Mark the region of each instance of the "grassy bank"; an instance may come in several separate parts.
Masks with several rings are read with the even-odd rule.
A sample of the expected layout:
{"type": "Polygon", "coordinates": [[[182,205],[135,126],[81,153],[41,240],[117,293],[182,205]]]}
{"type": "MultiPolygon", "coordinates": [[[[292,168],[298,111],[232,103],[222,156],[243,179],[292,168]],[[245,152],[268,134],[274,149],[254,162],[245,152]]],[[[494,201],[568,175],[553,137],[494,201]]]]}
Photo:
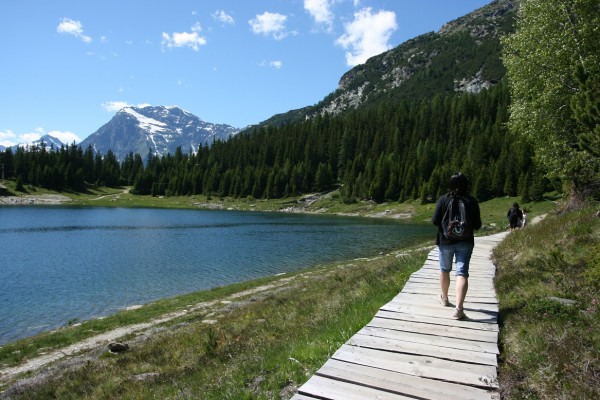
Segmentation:
{"type": "MultiPolygon", "coordinates": [[[[336,349],[372,318],[377,309],[395,296],[411,273],[422,266],[427,250],[413,249],[377,257],[324,266],[292,275],[276,278],[269,282],[247,282],[244,289],[280,282],[270,289],[216,303],[212,309],[201,308],[153,328],[151,334],[146,331],[127,336],[122,340],[130,345],[130,350],[119,355],[108,352],[106,348],[83,355],[78,362],[58,363],[44,379],[34,376],[2,394],[11,398],[45,399],[50,398],[160,398],[252,399],[289,398],[302,383],[331,356],[336,349]]],[[[187,307],[197,301],[226,299],[226,294],[240,291],[240,286],[221,289],[159,302],[99,321],[88,321],[77,327],[68,328],[51,335],[44,335],[2,348],[2,359],[54,335],[74,331],[81,335],[88,331],[106,329],[120,318],[134,320],[147,318],[162,306],[164,311],[187,307]],[[93,324],[107,325],[102,328],[93,324]]]]}
{"type": "Polygon", "coordinates": [[[600,218],[596,217],[597,208],[589,208],[581,211],[549,216],[542,223],[511,234],[494,251],[498,269],[496,284],[500,304],[501,320],[501,361],[499,375],[503,399],[600,399],[600,314],[597,304],[600,300],[600,218]]]}

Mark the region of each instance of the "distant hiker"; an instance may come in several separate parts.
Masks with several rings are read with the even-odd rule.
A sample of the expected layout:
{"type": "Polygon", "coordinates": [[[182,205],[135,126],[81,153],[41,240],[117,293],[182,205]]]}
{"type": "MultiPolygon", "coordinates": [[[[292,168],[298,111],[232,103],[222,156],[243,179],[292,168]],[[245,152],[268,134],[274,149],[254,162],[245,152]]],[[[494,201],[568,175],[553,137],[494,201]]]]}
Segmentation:
{"type": "Polygon", "coordinates": [[[526,210],[524,209],[523,208],[522,213],[521,227],[525,227],[527,223],[527,219],[526,210]]]}
{"type": "Polygon", "coordinates": [[[519,225],[523,215],[522,211],[519,208],[518,202],[514,202],[512,207],[508,210],[507,214],[507,218],[509,219],[510,226],[510,230],[513,231],[516,229],[519,229],[519,225]]]}
{"type": "Polygon", "coordinates": [[[463,310],[463,305],[468,289],[469,264],[474,245],[473,231],[479,229],[482,225],[479,207],[477,200],[468,194],[468,181],[465,175],[460,172],[455,172],[450,179],[450,192],[440,197],[437,202],[432,218],[433,225],[439,226],[435,242],[439,249],[440,274],[439,279],[441,288],[440,303],[445,306],[449,307],[448,293],[450,282],[450,273],[452,269],[452,262],[455,257],[456,277],[456,308],[453,317],[457,319],[467,318],[463,310]]]}

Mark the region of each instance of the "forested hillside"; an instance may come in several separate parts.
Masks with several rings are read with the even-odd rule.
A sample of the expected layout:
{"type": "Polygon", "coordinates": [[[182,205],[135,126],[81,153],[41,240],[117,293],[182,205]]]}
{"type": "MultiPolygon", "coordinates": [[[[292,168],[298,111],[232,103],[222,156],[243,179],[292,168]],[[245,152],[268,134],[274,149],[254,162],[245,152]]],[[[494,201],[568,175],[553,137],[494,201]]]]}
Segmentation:
{"type": "Polygon", "coordinates": [[[540,196],[543,191],[543,180],[532,165],[530,147],[523,141],[509,134],[505,128],[509,98],[506,85],[499,85],[476,95],[437,96],[433,100],[411,105],[405,101],[354,111],[342,117],[320,117],[300,123],[276,127],[264,127],[238,136],[227,142],[217,142],[210,148],[202,148],[196,155],[179,153],[161,159],[151,158],[144,170],[137,173],[134,190],[138,194],[168,195],[203,194],[218,196],[273,198],[329,189],[340,182],[345,201],[364,199],[401,201],[411,198],[432,199],[444,191],[451,172],[461,170],[472,178],[474,193],[482,200],[495,196],[509,195],[540,196]]]}

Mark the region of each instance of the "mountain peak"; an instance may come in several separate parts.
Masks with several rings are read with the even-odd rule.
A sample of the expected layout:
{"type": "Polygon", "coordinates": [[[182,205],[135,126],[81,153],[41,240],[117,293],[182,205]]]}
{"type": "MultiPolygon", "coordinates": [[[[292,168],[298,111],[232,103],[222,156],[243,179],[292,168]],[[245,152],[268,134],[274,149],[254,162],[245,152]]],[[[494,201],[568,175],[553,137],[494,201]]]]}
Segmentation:
{"type": "Polygon", "coordinates": [[[154,156],[164,156],[169,153],[173,154],[178,146],[185,152],[196,152],[201,145],[210,145],[213,140],[225,140],[239,132],[239,129],[223,124],[215,124],[204,121],[191,113],[176,106],[157,106],[146,105],[137,107],[133,106],[124,107],[106,124],[80,143],[82,148],[90,146],[96,151],[105,154],[110,149],[118,159],[122,160],[131,152],[145,156],[151,150],[154,156]]]}

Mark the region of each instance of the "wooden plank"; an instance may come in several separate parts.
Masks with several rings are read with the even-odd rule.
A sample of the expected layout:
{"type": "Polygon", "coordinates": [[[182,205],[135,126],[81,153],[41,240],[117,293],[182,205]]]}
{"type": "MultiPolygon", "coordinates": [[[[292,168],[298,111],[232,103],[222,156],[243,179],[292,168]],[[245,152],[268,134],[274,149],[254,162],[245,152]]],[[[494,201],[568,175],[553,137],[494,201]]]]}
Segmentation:
{"type": "MultiPolygon", "coordinates": [[[[383,310],[406,313],[416,315],[422,315],[432,317],[447,319],[452,319],[453,309],[446,307],[440,307],[439,309],[418,307],[413,305],[407,305],[391,302],[381,307],[381,310],[383,310]]],[[[489,313],[474,309],[469,309],[465,307],[464,311],[467,316],[466,321],[485,323],[491,323],[496,324],[498,317],[497,313],[489,313]]]]}
{"type": "MultiPolygon", "coordinates": [[[[424,305],[426,304],[437,303],[439,304],[437,299],[440,294],[440,290],[431,288],[416,288],[406,288],[404,293],[423,297],[423,301],[424,305]]],[[[487,304],[497,304],[498,302],[496,298],[488,294],[476,291],[469,291],[465,299],[465,303],[467,302],[487,304]]],[[[455,300],[455,290],[449,290],[448,296],[455,300]]]]}
{"type": "Polygon", "coordinates": [[[332,359],[369,366],[378,366],[379,368],[411,375],[459,383],[484,388],[498,388],[496,368],[491,366],[479,365],[448,361],[432,357],[411,355],[363,348],[353,346],[343,345],[332,357],[332,359]]]}
{"type": "MultiPolygon", "coordinates": [[[[404,293],[403,291],[402,296],[398,296],[392,300],[398,302],[417,305],[425,307],[431,307],[438,308],[443,307],[439,302],[439,293],[430,294],[410,293],[404,293]]],[[[464,303],[464,307],[469,308],[479,308],[483,310],[499,313],[499,309],[498,302],[490,298],[482,298],[471,296],[467,296],[464,303]]],[[[454,293],[450,292],[448,297],[450,305],[449,307],[454,308],[456,304],[454,293]]]]}
{"type": "Polygon", "coordinates": [[[351,383],[327,378],[318,375],[314,375],[299,389],[298,393],[302,395],[314,396],[319,399],[333,399],[356,400],[372,399],[391,400],[412,400],[409,397],[351,383]]]}
{"type": "Polygon", "coordinates": [[[464,335],[460,337],[455,337],[459,335],[448,334],[446,330],[441,327],[436,327],[431,334],[425,334],[408,330],[395,329],[382,326],[378,326],[377,321],[362,328],[357,334],[373,336],[405,341],[412,343],[418,343],[462,350],[473,350],[485,353],[490,354],[489,359],[494,359],[493,363],[496,363],[495,357],[499,354],[498,343],[494,339],[495,335],[471,330],[465,330],[464,335]],[[477,333],[480,339],[487,339],[485,340],[476,340],[471,335],[473,332],[477,333]]]}
{"type": "Polygon", "coordinates": [[[463,327],[459,327],[447,325],[440,325],[401,320],[396,319],[382,318],[382,312],[380,312],[366,325],[369,327],[390,329],[418,334],[426,335],[430,334],[450,338],[463,339],[467,339],[478,342],[497,343],[498,331],[489,331],[473,329],[466,329],[463,327]]]}
{"type": "MultiPolygon", "coordinates": [[[[395,297],[391,302],[397,303],[410,304],[426,307],[438,308],[443,307],[439,302],[439,292],[425,293],[402,292],[402,294],[395,297]]],[[[499,313],[499,308],[497,302],[489,298],[480,297],[467,295],[467,297],[464,304],[466,308],[475,308],[491,312],[499,313]]],[[[455,304],[455,294],[450,291],[449,294],[449,302],[453,307],[455,304]]]]}
{"type": "Polygon", "coordinates": [[[500,397],[493,391],[419,377],[403,374],[396,372],[384,370],[378,368],[343,362],[336,360],[329,360],[317,373],[317,375],[333,379],[346,381],[350,379],[358,384],[371,387],[379,387],[387,391],[423,399],[469,400],[496,400],[500,397]]]}
{"type": "Polygon", "coordinates": [[[318,398],[310,396],[308,396],[300,394],[296,394],[290,399],[293,400],[318,400],[318,398]]]}
{"type": "MultiPolygon", "coordinates": [[[[440,285],[428,284],[408,284],[403,288],[403,292],[412,293],[435,293],[439,294],[441,291],[440,285]]],[[[469,287],[466,295],[475,295],[481,297],[491,298],[495,298],[495,292],[489,289],[480,288],[470,282],[469,283],[469,287]]],[[[454,290],[456,286],[451,284],[449,292],[454,290]]]]}
{"type": "Polygon", "coordinates": [[[446,360],[472,363],[497,367],[497,359],[496,354],[489,353],[479,350],[485,346],[489,347],[490,344],[482,342],[470,342],[464,339],[460,344],[458,339],[453,339],[451,343],[449,338],[435,337],[431,337],[428,343],[424,343],[426,340],[419,340],[407,341],[419,336],[423,339],[428,335],[417,335],[395,331],[390,332],[383,329],[378,330],[373,328],[362,330],[353,336],[347,343],[348,345],[399,353],[433,357],[446,360]],[[455,346],[463,348],[458,349],[455,346]]]}
{"type": "Polygon", "coordinates": [[[414,315],[405,313],[401,313],[392,311],[380,310],[375,316],[377,317],[394,320],[417,323],[424,324],[428,324],[434,326],[443,326],[459,328],[460,329],[465,328],[473,330],[479,330],[498,333],[499,332],[499,328],[497,324],[483,323],[477,323],[467,320],[445,319],[420,315],[414,315]]]}

